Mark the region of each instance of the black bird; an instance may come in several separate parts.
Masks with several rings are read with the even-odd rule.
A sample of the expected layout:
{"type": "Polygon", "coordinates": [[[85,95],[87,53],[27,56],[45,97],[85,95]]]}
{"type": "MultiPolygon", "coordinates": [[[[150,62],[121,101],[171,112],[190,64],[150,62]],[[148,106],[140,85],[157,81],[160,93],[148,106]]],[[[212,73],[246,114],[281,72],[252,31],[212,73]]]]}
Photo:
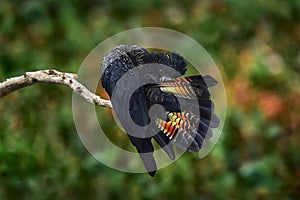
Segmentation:
{"type": "Polygon", "coordinates": [[[165,53],[151,52],[137,45],[119,45],[105,55],[102,62],[102,85],[111,98],[112,104],[115,111],[132,144],[135,146],[150,176],[154,176],[157,168],[153,155],[154,149],[152,143],[152,138],[161,146],[171,159],[175,159],[175,154],[173,144],[179,148],[193,152],[198,152],[205,143],[205,140],[213,135],[211,129],[219,126],[219,118],[213,113],[214,109],[214,105],[210,98],[210,93],[208,88],[216,85],[217,81],[209,75],[203,76],[199,75],[186,77],[182,77],[186,71],[187,63],[181,55],[175,53],[169,54],[165,53]],[[152,126],[148,126],[151,120],[149,113],[150,107],[156,104],[161,105],[164,109],[162,115],[158,115],[153,118],[154,122],[152,126]],[[146,82],[135,89],[132,85],[146,82]],[[141,128],[137,130],[136,126],[132,126],[132,121],[141,128]],[[122,82],[120,85],[118,81],[122,82]]]}

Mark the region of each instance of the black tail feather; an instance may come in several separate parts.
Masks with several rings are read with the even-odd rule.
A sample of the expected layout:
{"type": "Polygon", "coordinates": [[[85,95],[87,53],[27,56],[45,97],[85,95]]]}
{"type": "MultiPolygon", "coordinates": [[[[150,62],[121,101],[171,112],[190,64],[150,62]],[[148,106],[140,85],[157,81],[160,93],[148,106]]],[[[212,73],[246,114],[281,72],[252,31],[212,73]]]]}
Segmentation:
{"type": "Polygon", "coordinates": [[[160,132],[153,136],[153,137],[158,144],[162,147],[172,161],[173,160],[175,159],[175,154],[174,149],[172,144],[170,144],[170,140],[169,139],[166,135],[165,136],[161,130],[160,132]]]}
{"type": "Polygon", "coordinates": [[[156,172],[157,168],[155,160],[153,154],[154,149],[152,144],[151,142],[151,138],[139,138],[129,135],[128,135],[132,144],[135,146],[138,152],[145,167],[147,171],[150,176],[154,176],[156,172]]]}

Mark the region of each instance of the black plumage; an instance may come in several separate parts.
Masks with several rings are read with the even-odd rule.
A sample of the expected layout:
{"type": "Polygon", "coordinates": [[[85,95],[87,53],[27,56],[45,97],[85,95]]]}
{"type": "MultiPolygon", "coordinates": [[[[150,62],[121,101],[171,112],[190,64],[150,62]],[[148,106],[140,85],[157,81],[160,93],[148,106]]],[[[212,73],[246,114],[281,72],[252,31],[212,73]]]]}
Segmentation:
{"type": "Polygon", "coordinates": [[[175,159],[175,155],[173,144],[178,147],[193,152],[198,152],[205,143],[205,139],[212,136],[211,128],[216,128],[219,124],[219,118],[213,113],[214,105],[210,98],[210,93],[208,88],[217,84],[217,81],[209,75],[203,76],[200,75],[187,77],[182,77],[186,71],[187,64],[183,57],[175,53],[170,54],[151,52],[137,45],[119,45],[106,54],[102,62],[102,85],[105,89],[111,98],[113,107],[123,127],[128,134],[130,141],[136,148],[149,174],[154,177],[156,170],[156,164],[153,155],[154,149],[152,143],[152,138],[162,147],[171,159],[175,159]],[[159,104],[165,109],[163,115],[150,119],[149,114],[149,110],[154,104],[159,104]],[[166,70],[163,66],[159,70],[153,71],[154,65],[162,65],[172,69],[172,71],[166,70]],[[133,83],[142,83],[146,82],[135,89],[131,92],[133,83]],[[137,130],[135,126],[132,126],[132,121],[143,128],[137,130]],[[148,126],[151,120],[155,120],[155,126],[148,126]],[[122,79],[122,84],[117,83],[122,79]],[[127,99],[129,105],[125,105],[127,101],[127,99]]]}

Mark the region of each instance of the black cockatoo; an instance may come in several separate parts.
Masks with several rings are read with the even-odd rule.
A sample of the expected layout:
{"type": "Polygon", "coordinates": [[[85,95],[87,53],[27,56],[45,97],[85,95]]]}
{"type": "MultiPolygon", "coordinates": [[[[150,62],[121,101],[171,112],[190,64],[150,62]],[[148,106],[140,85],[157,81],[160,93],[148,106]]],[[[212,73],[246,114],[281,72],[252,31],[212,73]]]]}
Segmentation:
{"type": "Polygon", "coordinates": [[[219,118],[213,113],[214,109],[214,105],[210,98],[210,93],[208,88],[217,84],[216,80],[208,75],[203,76],[199,75],[186,77],[182,77],[186,71],[187,63],[182,56],[175,53],[169,54],[165,53],[151,52],[137,45],[119,45],[106,54],[102,61],[102,75],[101,77],[102,85],[111,98],[112,105],[123,127],[127,133],[131,142],[136,148],[142,160],[144,165],[150,176],[154,176],[157,168],[153,153],[154,150],[152,142],[152,138],[161,146],[171,159],[175,159],[174,145],[182,149],[192,152],[198,152],[205,143],[205,139],[212,136],[211,128],[219,127],[219,118]],[[162,115],[150,118],[149,113],[150,108],[156,104],[161,105],[164,109],[162,115]],[[176,72],[176,74],[164,69],[150,70],[153,65],[165,66],[176,72]],[[143,79],[147,79],[148,83],[143,84],[131,91],[128,89],[132,84],[139,83],[143,83],[143,79]],[[140,127],[146,127],[136,131],[136,127],[132,127],[132,121],[140,127]],[[151,120],[154,120],[154,126],[148,126],[151,120]],[[130,73],[135,69],[142,69],[136,73],[130,73]],[[122,85],[117,83],[123,77],[122,85]]]}

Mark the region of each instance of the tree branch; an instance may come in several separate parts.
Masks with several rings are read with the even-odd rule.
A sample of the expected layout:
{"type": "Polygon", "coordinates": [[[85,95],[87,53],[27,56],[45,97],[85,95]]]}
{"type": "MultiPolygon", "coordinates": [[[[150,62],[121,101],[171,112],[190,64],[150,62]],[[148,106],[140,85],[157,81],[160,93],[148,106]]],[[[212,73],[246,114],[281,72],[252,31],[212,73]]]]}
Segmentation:
{"type": "Polygon", "coordinates": [[[26,72],[24,75],[7,79],[0,83],[0,98],[1,98],[19,89],[33,85],[37,83],[45,83],[60,84],[69,86],[72,90],[82,97],[88,102],[98,106],[104,106],[112,109],[112,105],[109,100],[105,100],[91,92],[86,87],[76,80],[78,75],[71,73],[67,73],[61,72],[51,69],[49,70],[41,70],[33,72],[26,72]]]}

